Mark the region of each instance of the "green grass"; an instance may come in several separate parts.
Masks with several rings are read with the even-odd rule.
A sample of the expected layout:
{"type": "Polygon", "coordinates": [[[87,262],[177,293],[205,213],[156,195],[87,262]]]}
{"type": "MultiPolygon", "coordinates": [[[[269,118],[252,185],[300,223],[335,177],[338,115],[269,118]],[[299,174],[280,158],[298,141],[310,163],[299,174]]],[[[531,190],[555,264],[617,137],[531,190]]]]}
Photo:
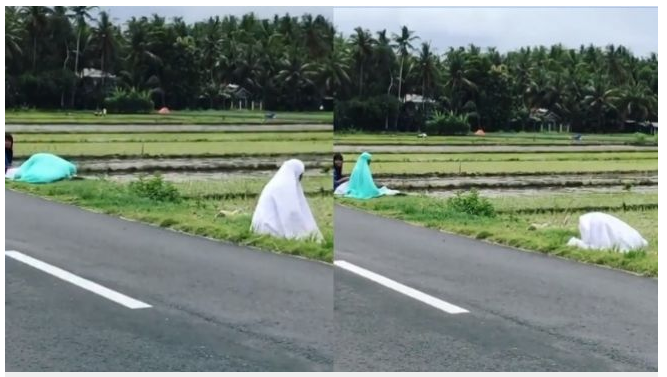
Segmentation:
{"type": "MultiPolygon", "coordinates": [[[[462,162],[384,162],[373,159],[371,169],[374,174],[393,174],[402,175],[409,174],[446,173],[467,173],[471,174],[478,173],[496,173],[500,174],[515,173],[598,172],[639,171],[658,171],[658,160],[618,160],[600,161],[580,160],[558,161],[484,161],[462,162]]],[[[349,174],[355,165],[349,162],[344,167],[345,174],[349,174]]]]}
{"type": "MultiPolygon", "coordinates": [[[[433,153],[406,153],[400,154],[376,153],[372,155],[374,163],[395,162],[457,162],[462,161],[466,162],[475,161],[566,161],[623,160],[658,159],[658,152],[627,152],[623,151],[621,152],[575,152],[553,153],[541,153],[537,152],[527,153],[444,153],[437,154],[433,153]]],[[[348,164],[354,163],[360,154],[344,154],[344,158],[348,164]]]]}
{"type": "Polygon", "coordinates": [[[110,143],[77,143],[65,142],[49,144],[45,143],[16,143],[14,147],[14,153],[16,157],[27,157],[33,154],[42,152],[71,157],[84,156],[175,156],[182,155],[187,156],[204,155],[262,155],[273,154],[330,153],[332,147],[330,140],[320,140],[308,142],[298,141],[267,140],[265,141],[242,141],[230,143],[212,142],[157,142],[135,143],[126,142],[110,143]]]}
{"type": "MultiPolygon", "coordinates": [[[[514,144],[523,145],[550,144],[627,144],[636,142],[635,134],[584,134],[581,142],[573,142],[571,133],[488,133],[484,136],[430,136],[426,138],[417,138],[416,133],[378,134],[353,133],[349,134],[336,132],[334,140],[336,144],[358,145],[372,145],[376,144],[397,145],[417,145],[421,144],[428,145],[504,145],[510,145],[514,144]]],[[[645,140],[649,143],[657,143],[657,137],[646,135],[645,140]]]]}
{"type": "Polygon", "coordinates": [[[272,141],[276,140],[285,141],[299,141],[303,142],[316,141],[326,141],[332,143],[332,132],[268,132],[212,133],[165,133],[78,133],[56,134],[51,133],[45,134],[30,133],[24,134],[14,132],[13,136],[16,143],[60,143],[64,142],[75,143],[100,143],[105,142],[110,143],[169,142],[233,142],[272,141]]]}
{"type": "Polygon", "coordinates": [[[540,194],[528,196],[514,196],[494,197],[488,198],[497,210],[507,212],[520,210],[521,211],[533,209],[559,209],[566,210],[572,208],[593,207],[602,205],[612,207],[622,207],[624,204],[629,206],[636,205],[658,205],[658,194],[656,189],[656,192],[634,192],[630,191],[624,192],[588,193],[566,193],[540,194]]]}
{"type": "Polygon", "coordinates": [[[325,239],[324,243],[288,240],[256,235],[250,231],[251,218],[257,199],[234,198],[222,201],[199,198],[186,199],[180,203],[160,203],[137,197],[129,192],[126,185],[100,180],[87,180],[85,181],[67,181],[44,185],[32,185],[16,182],[7,182],[6,187],[109,214],[137,220],[148,223],[189,233],[232,242],[243,245],[330,262],[333,257],[333,208],[331,196],[312,196],[307,199],[325,239]],[[230,211],[237,210],[241,213],[232,217],[215,217],[221,209],[230,211]]]}
{"type": "MultiPolygon", "coordinates": [[[[268,178],[245,178],[234,178],[222,180],[210,181],[194,181],[175,183],[176,186],[182,194],[190,197],[205,196],[230,196],[255,195],[259,194],[264,186],[267,182],[268,178]]],[[[310,193],[329,192],[333,190],[332,185],[332,178],[328,176],[305,176],[302,180],[302,186],[305,192],[310,193]]]]}
{"type": "Polygon", "coordinates": [[[582,213],[546,213],[524,214],[502,213],[493,218],[471,216],[452,212],[447,207],[443,199],[421,196],[379,198],[368,201],[359,201],[347,199],[339,199],[343,204],[366,210],[379,215],[398,219],[411,223],[468,236],[510,246],[564,257],[584,262],[608,266],[625,270],[648,276],[658,276],[658,237],[657,232],[658,210],[610,212],[637,229],[650,243],[646,250],[624,254],[604,251],[589,251],[565,246],[570,237],[578,236],[578,216],[582,213]],[[549,224],[545,227],[529,230],[532,224],[549,224]]]}
{"type": "Polygon", "coordinates": [[[266,111],[233,110],[219,111],[172,111],[170,115],[152,114],[108,114],[103,117],[94,115],[94,111],[28,111],[7,109],[5,115],[5,124],[12,124],[147,124],[296,124],[300,123],[329,124],[333,123],[333,112],[277,112],[276,119],[265,119],[266,111]]]}
{"type": "Polygon", "coordinates": [[[504,211],[538,209],[562,209],[588,207],[603,205],[611,207],[621,207],[623,204],[628,205],[657,205],[658,201],[658,194],[656,189],[656,192],[634,192],[630,191],[624,192],[584,193],[564,193],[542,194],[527,196],[514,196],[492,197],[489,199],[497,210],[504,211]]]}

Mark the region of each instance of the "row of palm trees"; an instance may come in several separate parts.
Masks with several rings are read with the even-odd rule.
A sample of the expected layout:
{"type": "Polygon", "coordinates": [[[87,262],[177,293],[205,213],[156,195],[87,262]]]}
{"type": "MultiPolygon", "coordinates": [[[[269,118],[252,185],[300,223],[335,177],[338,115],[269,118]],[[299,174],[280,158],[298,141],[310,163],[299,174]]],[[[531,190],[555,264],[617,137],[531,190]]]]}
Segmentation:
{"type": "Polygon", "coordinates": [[[333,83],[327,73],[337,65],[332,59],[333,26],[325,17],[306,14],[300,17],[277,15],[271,19],[260,19],[251,13],[241,16],[211,17],[207,20],[190,24],[179,18],[168,20],[159,16],[132,18],[123,23],[115,22],[107,12],[88,6],[64,7],[29,6],[25,7],[5,7],[6,98],[10,104],[43,107],[75,107],[96,106],[111,89],[112,85],[150,91],[156,104],[176,108],[225,106],[227,97],[225,87],[229,84],[239,85],[249,91],[252,100],[263,101],[270,109],[317,109],[324,99],[333,95],[333,83]],[[91,89],[80,76],[83,68],[93,68],[108,73],[91,89]]]}
{"type": "MultiPolygon", "coordinates": [[[[428,100],[420,105],[425,111],[446,110],[468,115],[474,125],[491,130],[522,127],[539,120],[535,114],[547,111],[556,116],[560,123],[571,125],[573,130],[590,131],[616,131],[622,129],[626,120],[645,121],[657,121],[658,64],[656,53],[643,57],[634,56],[626,47],[610,45],[605,47],[583,46],[573,49],[560,45],[527,47],[501,54],[494,47],[483,50],[479,46],[451,47],[442,54],[435,53],[429,42],[420,42],[416,33],[404,26],[389,37],[386,30],[375,32],[359,27],[349,36],[336,35],[334,41],[334,55],[345,68],[335,75],[339,88],[336,98],[342,101],[375,97],[390,94],[403,103],[406,94],[419,94],[428,100]]],[[[369,124],[353,124],[346,126],[365,127],[369,124]]]]}

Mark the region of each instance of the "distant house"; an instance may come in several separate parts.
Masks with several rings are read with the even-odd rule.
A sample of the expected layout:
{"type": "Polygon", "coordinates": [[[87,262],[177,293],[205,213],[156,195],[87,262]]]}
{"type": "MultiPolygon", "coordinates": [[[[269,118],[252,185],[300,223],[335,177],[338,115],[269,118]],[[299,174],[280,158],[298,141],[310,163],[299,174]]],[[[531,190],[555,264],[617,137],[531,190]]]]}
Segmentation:
{"type": "MultiPolygon", "coordinates": [[[[247,90],[243,87],[235,84],[229,84],[224,87],[223,91],[223,95],[227,98],[231,99],[231,108],[245,109],[248,108],[248,100],[252,101],[252,94],[247,90]]],[[[254,103],[251,103],[251,107],[254,107],[254,103]]]]}
{"type": "MultiPolygon", "coordinates": [[[[539,132],[553,132],[557,131],[559,132],[563,132],[563,125],[561,122],[561,117],[555,113],[547,109],[541,108],[535,108],[530,111],[529,122],[532,123],[535,128],[539,127],[539,132]]],[[[565,127],[567,132],[569,127],[565,127]]]]}
{"type": "Polygon", "coordinates": [[[83,95],[80,100],[84,102],[84,106],[89,107],[99,107],[107,95],[113,91],[117,83],[117,77],[111,73],[92,68],[83,68],[78,74],[81,84],[83,95]]]}
{"type": "Polygon", "coordinates": [[[411,102],[416,104],[429,103],[434,103],[437,102],[433,99],[429,98],[425,98],[421,95],[415,94],[406,94],[404,98],[404,102],[411,102]]]}
{"type": "Polygon", "coordinates": [[[108,79],[115,80],[116,76],[110,73],[101,71],[97,69],[91,68],[83,68],[83,70],[78,74],[79,78],[85,79],[86,78],[94,80],[101,80],[103,77],[106,81],[108,79]]]}

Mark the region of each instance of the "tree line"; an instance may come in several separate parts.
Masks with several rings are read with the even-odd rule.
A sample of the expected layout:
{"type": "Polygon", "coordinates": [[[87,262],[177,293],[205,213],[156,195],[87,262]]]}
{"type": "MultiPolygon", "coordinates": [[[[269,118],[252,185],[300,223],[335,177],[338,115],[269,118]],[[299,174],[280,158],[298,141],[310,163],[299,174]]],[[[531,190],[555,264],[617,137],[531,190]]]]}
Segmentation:
{"type": "Polygon", "coordinates": [[[5,81],[6,107],[23,107],[75,109],[99,108],[114,89],[143,92],[151,98],[156,107],[182,108],[227,108],[231,101],[228,84],[238,85],[249,93],[249,100],[262,101],[265,108],[277,110],[316,110],[334,93],[329,73],[332,63],[332,41],[335,33],[331,22],[321,15],[275,16],[271,19],[261,19],[252,13],[241,16],[214,16],[202,22],[188,23],[179,17],[168,20],[159,16],[132,18],[123,23],[115,23],[107,12],[86,6],[61,7],[29,6],[25,7],[5,7],[5,81]],[[94,80],[86,80],[85,69],[103,72],[94,80]]]}
{"type": "Polygon", "coordinates": [[[451,47],[442,54],[435,53],[429,42],[421,41],[415,33],[404,26],[394,35],[382,30],[375,33],[358,26],[350,36],[336,35],[333,42],[335,67],[331,74],[337,101],[335,117],[336,127],[375,130],[415,131],[423,127],[434,112],[445,112],[465,117],[473,128],[479,127],[489,131],[506,130],[528,130],[547,116],[555,123],[568,125],[576,132],[616,132],[625,130],[626,121],[657,121],[658,65],[657,54],[653,53],[648,56],[636,56],[624,46],[583,46],[568,49],[562,45],[526,47],[504,53],[492,48],[482,50],[479,46],[451,47]],[[421,96],[410,102],[409,94],[421,96]]]}

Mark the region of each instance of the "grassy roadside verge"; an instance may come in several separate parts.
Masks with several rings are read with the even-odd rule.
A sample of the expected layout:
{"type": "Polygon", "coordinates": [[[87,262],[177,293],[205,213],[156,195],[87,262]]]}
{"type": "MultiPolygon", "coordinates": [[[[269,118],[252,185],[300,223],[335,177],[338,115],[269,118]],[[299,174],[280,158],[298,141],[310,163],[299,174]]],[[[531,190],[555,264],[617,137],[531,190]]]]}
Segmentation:
{"type": "Polygon", "coordinates": [[[649,242],[648,250],[632,252],[626,254],[603,251],[589,251],[565,246],[571,236],[578,236],[578,217],[581,213],[553,213],[537,212],[533,214],[500,213],[493,217],[475,216],[452,211],[443,199],[421,196],[381,198],[367,201],[359,201],[348,199],[338,199],[340,204],[383,216],[430,228],[454,233],[521,249],[545,253],[579,261],[621,269],[646,276],[658,277],[657,210],[637,211],[611,212],[640,231],[649,242]],[[531,226],[534,224],[550,224],[544,228],[531,226]]]}
{"type": "Polygon", "coordinates": [[[118,216],[188,233],[286,254],[296,255],[316,260],[331,262],[333,258],[333,229],[332,200],[330,196],[309,197],[309,203],[325,239],[322,244],[306,241],[294,241],[253,234],[250,230],[251,219],[256,199],[236,198],[222,201],[196,197],[185,199],[179,203],[163,203],[135,196],[128,190],[127,185],[100,180],[67,181],[46,185],[33,185],[17,182],[6,182],[6,188],[73,205],[111,215],[118,216]],[[227,217],[215,217],[221,209],[229,211],[239,211],[238,215],[227,217]]]}

